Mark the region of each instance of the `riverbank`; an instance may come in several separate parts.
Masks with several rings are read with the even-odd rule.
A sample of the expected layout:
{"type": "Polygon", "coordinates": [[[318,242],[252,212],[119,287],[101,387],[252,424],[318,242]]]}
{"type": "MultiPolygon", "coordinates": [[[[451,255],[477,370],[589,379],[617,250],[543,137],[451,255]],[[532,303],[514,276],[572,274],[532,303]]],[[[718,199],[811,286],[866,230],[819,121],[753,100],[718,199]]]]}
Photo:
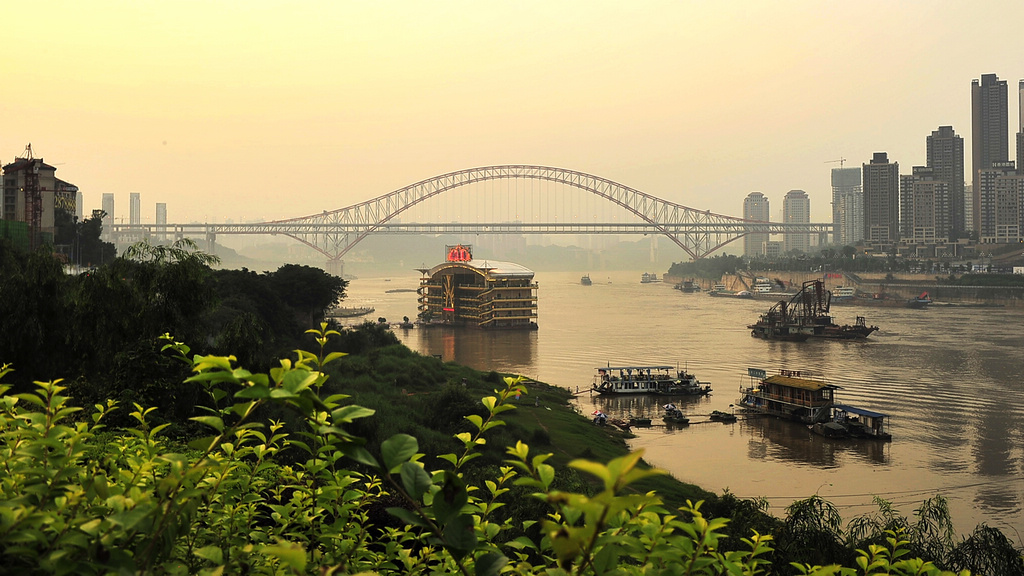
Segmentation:
{"type": "MultiPolygon", "coordinates": [[[[990,286],[972,286],[952,285],[938,282],[935,275],[919,274],[853,273],[834,272],[830,273],[752,270],[741,274],[727,274],[717,281],[697,278],[696,282],[705,292],[714,284],[723,284],[728,291],[753,290],[753,279],[759,277],[768,278],[784,287],[779,293],[796,293],[804,282],[824,279],[826,289],[834,291],[839,287],[853,287],[859,295],[869,298],[886,298],[902,303],[927,291],[934,302],[977,307],[1003,307],[1024,309],[1024,287],[990,286]]],[[[666,275],[663,279],[665,283],[679,284],[684,279],[666,275]]]]}

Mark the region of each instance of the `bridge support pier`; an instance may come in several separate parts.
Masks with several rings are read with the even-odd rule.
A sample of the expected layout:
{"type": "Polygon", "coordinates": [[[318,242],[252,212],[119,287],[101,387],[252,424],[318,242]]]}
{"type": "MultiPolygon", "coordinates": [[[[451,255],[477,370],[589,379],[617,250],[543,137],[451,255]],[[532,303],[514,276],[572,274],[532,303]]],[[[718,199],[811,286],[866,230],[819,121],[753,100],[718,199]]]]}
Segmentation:
{"type": "Polygon", "coordinates": [[[340,259],[331,259],[326,262],[325,269],[329,274],[342,278],[344,271],[344,260],[340,259]]]}
{"type": "Polygon", "coordinates": [[[216,238],[216,234],[212,233],[206,233],[206,253],[211,255],[215,255],[216,238]]]}

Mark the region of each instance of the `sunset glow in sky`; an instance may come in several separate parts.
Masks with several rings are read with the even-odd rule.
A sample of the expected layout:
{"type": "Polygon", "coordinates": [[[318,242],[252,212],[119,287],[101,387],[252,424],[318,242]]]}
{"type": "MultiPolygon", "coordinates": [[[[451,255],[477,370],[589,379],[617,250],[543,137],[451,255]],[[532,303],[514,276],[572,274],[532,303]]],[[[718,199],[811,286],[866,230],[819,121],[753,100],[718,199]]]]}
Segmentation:
{"type": "Polygon", "coordinates": [[[1017,83],[1024,75],[1024,3],[1018,0],[861,2],[661,1],[374,2],[245,0],[239,1],[44,0],[7,5],[0,42],[0,162],[10,163],[30,141],[36,154],[57,167],[57,176],[81,187],[87,215],[106,191],[117,194],[117,218],[127,217],[129,192],[141,192],[143,221],[152,223],[154,202],[167,202],[169,222],[281,219],[344,207],[445,172],[494,164],[541,164],[592,173],[677,203],[729,215],[741,216],[743,197],[756,189],[771,198],[773,218],[790,188],[809,192],[813,221],[830,221],[829,161],[845,157],[847,166],[859,166],[882,150],[906,173],[925,162],[925,137],[941,125],[951,125],[964,139],[970,168],[970,80],[992,72],[1009,83],[1010,133],[1018,128],[1017,83]]]}

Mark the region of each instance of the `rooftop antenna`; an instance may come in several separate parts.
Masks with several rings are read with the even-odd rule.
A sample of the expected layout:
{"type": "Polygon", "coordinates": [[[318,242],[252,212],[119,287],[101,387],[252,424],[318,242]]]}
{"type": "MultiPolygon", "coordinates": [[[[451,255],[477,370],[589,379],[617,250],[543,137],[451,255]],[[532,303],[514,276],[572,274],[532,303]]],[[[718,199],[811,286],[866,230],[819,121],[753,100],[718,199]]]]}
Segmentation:
{"type": "Polygon", "coordinates": [[[31,143],[28,143],[22,156],[18,157],[28,160],[33,160],[33,154],[32,150],[31,143]]]}

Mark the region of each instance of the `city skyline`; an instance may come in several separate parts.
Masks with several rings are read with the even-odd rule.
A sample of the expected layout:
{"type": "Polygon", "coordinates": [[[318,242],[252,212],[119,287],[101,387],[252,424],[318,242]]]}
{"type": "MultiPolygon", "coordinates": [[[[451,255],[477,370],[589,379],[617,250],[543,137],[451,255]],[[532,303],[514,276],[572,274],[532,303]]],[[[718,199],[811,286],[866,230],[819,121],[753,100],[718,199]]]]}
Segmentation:
{"type": "MultiPolygon", "coordinates": [[[[971,82],[991,73],[1012,84],[1024,76],[1012,43],[1024,8],[1017,3],[866,2],[855,7],[808,2],[704,4],[660,2],[638,5],[580,3],[406,4],[379,6],[311,2],[296,6],[254,0],[238,11],[233,3],[153,5],[98,1],[87,6],[69,2],[13,6],[9,16],[22,23],[0,38],[5,53],[24,55],[5,63],[5,94],[0,153],[7,163],[29,143],[85,194],[86,212],[101,205],[101,194],[141,192],[149,207],[154,199],[174,207],[173,222],[274,219],[303,216],[354,204],[436,175],[475,166],[510,163],[546,164],[595,174],[679,204],[737,217],[742,198],[754,190],[779,199],[791,188],[808,192],[814,222],[831,222],[831,168],[868,164],[876,151],[907,167],[926,164],[925,137],[940,126],[951,126],[971,147],[971,82]],[[865,29],[862,19],[880,10],[889,15],[865,29]]],[[[1020,103],[1011,101],[1009,142],[1016,143],[1020,103]]]]}

